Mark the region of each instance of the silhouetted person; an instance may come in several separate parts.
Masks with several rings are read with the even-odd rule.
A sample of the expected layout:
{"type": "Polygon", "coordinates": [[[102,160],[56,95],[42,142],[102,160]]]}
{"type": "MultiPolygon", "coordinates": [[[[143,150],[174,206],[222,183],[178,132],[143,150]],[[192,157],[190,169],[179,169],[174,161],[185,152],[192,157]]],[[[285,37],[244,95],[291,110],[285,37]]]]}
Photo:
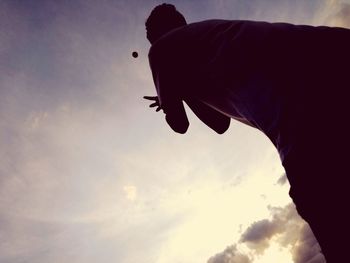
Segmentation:
{"type": "Polygon", "coordinates": [[[291,186],[290,193],[299,213],[310,225],[328,262],[344,262],[347,253],[342,239],[343,235],[349,235],[347,186],[349,147],[349,116],[347,91],[350,87],[349,77],[350,71],[350,30],[340,28],[300,26],[283,23],[274,23],[247,21],[209,20],[187,25],[185,18],[172,5],[162,4],[153,10],[146,22],[147,37],[152,45],[149,54],[149,60],[158,96],[145,98],[155,101],[151,106],[164,111],[167,122],[174,131],[183,133],[187,131],[189,124],[183,104],[184,101],[200,120],[218,133],[224,133],[229,127],[231,118],[235,119],[258,129],[268,136],[279,152],[284,167],[291,186]]]}

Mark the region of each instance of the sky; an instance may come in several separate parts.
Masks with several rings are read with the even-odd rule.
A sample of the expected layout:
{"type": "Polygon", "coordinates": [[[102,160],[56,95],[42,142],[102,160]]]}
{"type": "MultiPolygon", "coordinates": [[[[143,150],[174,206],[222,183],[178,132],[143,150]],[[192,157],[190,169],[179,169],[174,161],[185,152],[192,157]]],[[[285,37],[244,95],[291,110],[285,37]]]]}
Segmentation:
{"type": "MultiPolygon", "coordinates": [[[[144,22],[153,7],[163,1],[139,0],[80,0],[42,1],[0,0],[0,263],[84,262],[157,263],[263,263],[267,262],[320,263],[325,262],[310,228],[298,215],[288,195],[289,187],[277,153],[270,141],[261,132],[233,121],[229,130],[224,135],[219,135],[207,128],[187,109],[191,124],[187,135],[174,134],[165,122],[162,113],[155,113],[141,97],[155,93],[147,56],[150,46],[145,37],[144,22]],[[135,50],[140,53],[136,60],[130,54],[135,50]]],[[[350,1],[330,0],[250,0],[184,1],[171,1],[186,17],[189,23],[211,18],[261,20],[273,22],[350,27],[350,1]]]]}

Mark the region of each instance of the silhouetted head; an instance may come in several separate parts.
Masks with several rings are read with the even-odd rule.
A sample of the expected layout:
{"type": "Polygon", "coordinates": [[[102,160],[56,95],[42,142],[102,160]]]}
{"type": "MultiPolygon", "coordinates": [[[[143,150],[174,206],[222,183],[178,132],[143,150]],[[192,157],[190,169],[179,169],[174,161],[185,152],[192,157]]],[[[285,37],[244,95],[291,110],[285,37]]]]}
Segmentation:
{"type": "Polygon", "coordinates": [[[186,25],[187,23],[184,17],[181,13],[177,11],[174,5],[164,3],[155,7],[152,11],[145,24],[147,33],[147,38],[150,42],[152,44],[163,35],[172,30],[179,27],[186,25]]]}

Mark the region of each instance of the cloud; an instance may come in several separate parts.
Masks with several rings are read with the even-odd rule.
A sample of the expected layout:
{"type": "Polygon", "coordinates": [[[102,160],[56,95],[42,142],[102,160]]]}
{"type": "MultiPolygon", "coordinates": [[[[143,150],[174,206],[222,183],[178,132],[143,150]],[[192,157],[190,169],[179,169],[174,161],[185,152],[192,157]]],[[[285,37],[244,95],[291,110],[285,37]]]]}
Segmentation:
{"type": "Polygon", "coordinates": [[[282,185],[284,185],[288,180],[285,172],[279,179],[278,178],[277,184],[282,185]]]}
{"type": "Polygon", "coordinates": [[[294,241],[294,239],[284,240],[282,233],[289,234],[287,228],[293,225],[298,224],[301,220],[296,213],[296,211],[292,204],[290,204],[284,208],[280,208],[270,207],[270,211],[272,215],[272,219],[265,219],[255,222],[250,226],[247,229],[241,236],[240,242],[245,243],[250,248],[254,250],[258,254],[262,254],[270,245],[271,239],[279,235],[282,244],[290,243],[294,241]]]}
{"type": "Polygon", "coordinates": [[[292,251],[292,252],[294,263],[324,263],[325,261],[324,257],[323,256],[320,252],[320,248],[318,243],[313,234],[310,228],[307,224],[304,224],[301,229],[299,233],[300,236],[292,251]]]}
{"type": "Polygon", "coordinates": [[[308,263],[315,262],[313,260],[318,259],[318,262],[324,262],[324,258],[320,251],[320,247],[309,226],[298,214],[295,208],[294,204],[290,204],[283,208],[277,208],[271,207],[270,209],[272,216],[272,220],[263,220],[255,223],[249,227],[245,233],[243,233],[242,238],[246,237],[244,241],[250,241],[250,246],[255,245],[255,249],[259,254],[261,247],[271,244],[273,239],[283,247],[291,247],[290,251],[293,257],[294,263],[308,263]],[[246,238],[250,236],[250,240],[246,238]],[[255,239],[252,237],[258,237],[255,239]]]}
{"type": "Polygon", "coordinates": [[[345,27],[350,28],[350,5],[349,3],[345,3],[341,1],[337,0],[329,0],[325,6],[325,9],[330,10],[326,16],[325,20],[325,24],[332,26],[334,26],[345,27]]]}
{"type": "Polygon", "coordinates": [[[247,244],[248,247],[255,250],[258,254],[262,254],[269,246],[269,240],[277,233],[281,231],[281,226],[275,221],[271,221],[267,219],[265,219],[257,222],[256,222],[252,225],[242,234],[241,239],[240,241],[247,244]]]}
{"type": "Polygon", "coordinates": [[[232,245],[228,247],[227,247],[223,252],[219,253],[212,257],[206,262],[208,263],[250,263],[252,262],[250,258],[246,255],[238,251],[237,246],[238,245],[232,245]]]}
{"type": "Polygon", "coordinates": [[[309,226],[298,214],[293,203],[283,207],[270,207],[271,218],[257,221],[250,225],[242,234],[239,240],[239,242],[226,248],[223,252],[216,255],[208,260],[208,263],[222,263],[241,262],[230,260],[233,258],[236,260],[236,255],[240,255],[240,258],[249,260],[251,261],[241,261],[244,262],[254,262],[254,257],[263,256],[267,249],[273,244],[277,244],[280,248],[284,248],[288,249],[292,258],[294,263],[323,263],[326,261],[320,251],[320,247],[309,226]],[[246,245],[250,250],[250,252],[243,254],[238,252],[239,247],[246,245]]]}

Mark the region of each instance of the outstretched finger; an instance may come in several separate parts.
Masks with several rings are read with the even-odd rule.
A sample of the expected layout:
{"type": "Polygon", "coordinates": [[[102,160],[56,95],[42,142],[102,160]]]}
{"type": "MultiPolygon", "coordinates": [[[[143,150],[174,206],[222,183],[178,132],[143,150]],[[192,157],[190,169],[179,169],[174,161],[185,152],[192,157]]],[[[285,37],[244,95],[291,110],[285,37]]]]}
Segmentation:
{"type": "Polygon", "coordinates": [[[149,100],[153,100],[157,101],[158,99],[158,97],[156,96],[145,96],[142,98],[149,100]]]}
{"type": "Polygon", "coordinates": [[[159,106],[159,103],[157,102],[155,102],[151,104],[148,106],[151,107],[159,106]]]}

